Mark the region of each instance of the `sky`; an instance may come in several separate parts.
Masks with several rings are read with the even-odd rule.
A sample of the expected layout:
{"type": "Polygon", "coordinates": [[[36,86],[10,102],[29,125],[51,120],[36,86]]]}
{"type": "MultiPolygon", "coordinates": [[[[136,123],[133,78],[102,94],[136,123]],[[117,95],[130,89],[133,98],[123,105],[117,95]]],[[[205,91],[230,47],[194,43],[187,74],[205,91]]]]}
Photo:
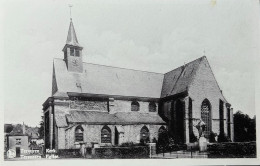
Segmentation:
{"type": "Polygon", "coordinates": [[[62,48],[65,44],[70,20],[70,13],[68,4],[73,4],[72,11],[72,17],[78,40],[83,47],[83,58],[85,62],[155,72],[164,73],[205,55],[208,60],[220,87],[225,97],[232,106],[235,112],[240,110],[251,117],[255,116],[255,97],[256,71],[260,68],[257,64],[259,52],[259,1],[249,0],[161,0],[144,0],[140,1],[114,0],[78,0],[72,1],[44,0],[7,0],[3,4],[2,24],[4,61],[4,123],[25,123],[32,126],[39,125],[42,114],[42,104],[51,94],[52,72],[53,58],[63,58],[62,48]]]}

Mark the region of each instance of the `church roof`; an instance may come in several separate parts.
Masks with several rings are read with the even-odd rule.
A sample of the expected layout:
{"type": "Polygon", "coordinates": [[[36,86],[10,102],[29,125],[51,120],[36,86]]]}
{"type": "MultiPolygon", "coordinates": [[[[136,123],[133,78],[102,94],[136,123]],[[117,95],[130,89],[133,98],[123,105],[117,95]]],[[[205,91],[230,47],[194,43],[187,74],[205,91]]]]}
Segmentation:
{"type": "Polygon", "coordinates": [[[54,59],[54,66],[56,83],[58,91],[52,96],[57,96],[57,94],[63,94],[64,98],[67,92],[97,94],[111,95],[126,96],[143,97],[156,98],[160,98],[163,80],[164,74],[149,72],[127,69],[107,66],[87,63],[83,63],[83,73],[69,72],[68,73],[65,61],[61,59],[54,59]]]}
{"type": "Polygon", "coordinates": [[[157,113],[147,113],[131,112],[118,112],[114,115],[122,122],[129,123],[140,124],[138,123],[145,124],[161,124],[165,124],[165,123],[160,116],[159,117],[157,113]]]}
{"type": "Polygon", "coordinates": [[[68,113],[66,116],[68,122],[71,123],[79,123],[98,124],[165,124],[165,122],[156,114],[143,113],[135,112],[120,112],[113,114],[109,114],[108,112],[88,111],[78,111],[72,110],[69,115],[68,113]]]}
{"type": "Polygon", "coordinates": [[[54,59],[54,74],[55,82],[53,83],[57,88],[56,92],[53,95],[53,97],[68,97],[71,93],[80,94],[86,94],[103,96],[125,96],[135,98],[135,97],[157,99],[175,95],[180,93],[187,92],[195,76],[200,65],[208,63],[208,62],[205,56],[204,56],[177,68],[164,74],[158,73],[134,70],[88,63],[83,63],[83,73],[69,72],[66,65],[65,61],[61,59],[54,59]]]}
{"type": "Polygon", "coordinates": [[[164,74],[164,78],[161,95],[162,98],[165,97],[177,94],[182,92],[187,91],[190,84],[193,79],[200,64],[206,57],[204,56],[202,57],[197,59],[189,63],[179,67],[171,71],[164,74]]]}
{"type": "Polygon", "coordinates": [[[71,114],[66,115],[67,121],[73,123],[87,122],[88,124],[95,123],[113,123],[118,122],[117,116],[116,118],[113,114],[109,114],[108,112],[88,111],[76,111],[74,110],[69,113],[71,114]]]}

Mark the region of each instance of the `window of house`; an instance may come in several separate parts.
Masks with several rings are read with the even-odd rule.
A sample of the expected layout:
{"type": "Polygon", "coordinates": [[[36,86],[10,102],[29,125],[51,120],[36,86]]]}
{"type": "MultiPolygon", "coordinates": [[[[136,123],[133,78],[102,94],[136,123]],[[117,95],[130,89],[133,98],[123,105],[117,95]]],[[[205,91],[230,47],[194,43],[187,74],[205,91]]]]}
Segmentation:
{"type": "Polygon", "coordinates": [[[101,131],[101,143],[111,143],[111,130],[108,126],[104,126],[101,131]]]}
{"type": "Polygon", "coordinates": [[[82,127],[81,126],[77,126],[75,130],[75,140],[76,142],[83,141],[83,131],[84,131],[82,127]]]}
{"type": "Polygon", "coordinates": [[[202,121],[206,124],[204,133],[206,138],[210,138],[209,137],[211,130],[211,105],[208,99],[204,99],[201,106],[201,117],[202,121]]]}
{"type": "Polygon", "coordinates": [[[70,48],[70,56],[74,56],[74,49],[72,48],[70,48]]]}
{"type": "Polygon", "coordinates": [[[16,140],[16,145],[21,145],[21,139],[19,138],[17,139],[16,140]]]}
{"type": "Polygon", "coordinates": [[[141,141],[139,142],[144,141],[145,143],[148,142],[149,142],[150,138],[149,139],[150,135],[149,130],[146,126],[143,126],[140,131],[140,139],[141,141]]]}
{"type": "Polygon", "coordinates": [[[131,104],[131,111],[139,111],[140,107],[139,103],[137,101],[133,101],[131,104]]]}
{"type": "Polygon", "coordinates": [[[156,112],[156,104],[154,102],[150,102],[149,105],[149,112],[156,112]]]}
{"type": "Polygon", "coordinates": [[[80,55],[80,51],[78,50],[76,50],[76,56],[79,57],[80,55]]]}

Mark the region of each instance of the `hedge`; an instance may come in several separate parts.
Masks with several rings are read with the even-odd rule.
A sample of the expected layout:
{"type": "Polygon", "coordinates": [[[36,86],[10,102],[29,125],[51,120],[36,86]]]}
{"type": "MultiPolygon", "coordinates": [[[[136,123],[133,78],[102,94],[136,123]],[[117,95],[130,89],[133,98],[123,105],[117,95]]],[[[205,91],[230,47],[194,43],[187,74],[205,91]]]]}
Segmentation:
{"type": "Polygon", "coordinates": [[[111,158],[109,159],[116,158],[148,158],[149,156],[149,147],[147,146],[134,146],[132,147],[105,147],[95,148],[95,153],[93,154],[93,158],[111,158]]]}
{"type": "Polygon", "coordinates": [[[60,149],[57,151],[57,155],[61,158],[80,158],[81,156],[80,149],[60,149]]]}
{"type": "Polygon", "coordinates": [[[185,144],[175,144],[171,145],[163,146],[157,144],[156,147],[156,153],[165,153],[170,152],[183,150],[187,150],[187,145],[185,144]]]}
{"type": "Polygon", "coordinates": [[[229,142],[225,143],[217,143],[209,145],[208,146],[208,157],[211,158],[256,158],[256,142],[238,142],[232,143],[229,142]]]}

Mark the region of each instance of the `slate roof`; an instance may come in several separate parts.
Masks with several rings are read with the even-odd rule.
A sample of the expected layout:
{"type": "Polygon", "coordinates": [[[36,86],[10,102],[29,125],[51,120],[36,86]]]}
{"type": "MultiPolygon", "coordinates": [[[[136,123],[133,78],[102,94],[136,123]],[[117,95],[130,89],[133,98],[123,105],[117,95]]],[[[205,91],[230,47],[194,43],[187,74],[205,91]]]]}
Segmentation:
{"type": "Polygon", "coordinates": [[[71,114],[66,115],[67,121],[72,123],[76,123],[87,122],[89,124],[94,123],[92,124],[103,123],[115,123],[119,121],[115,115],[114,114],[110,114],[107,112],[89,111],[76,111],[74,110],[69,113],[71,114]]]}
{"type": "Polygon", "coordinates": [[[75,28],[74,28],[72,20],[71,20],[68,33],[67,37],[66,44],[76,46],[81,47],[79,43],[75,32],[75,28]]]}
{"type": "MultiPolygon", "coordinates": [[[[97,124],[146,124],[165,124],[165,122],[156,114],[143,113],[135,112],[119,112],[114,114],[110,114],[107,112],[87,111],[71,111],[69,115],[68,113],[66,116],[68,123],[78,123],[97,124]]],[[[62,126],[57,126],[60,127],[62,126]]]]}
{"type": "Polygon", "coordinates": [[[55,81],[55,86],[57,86],[58,91],[52,95],[54,96],[67,97],[67,92],[110,95],[127,96],[142,97],[157,98],[161,98],[177,94],[186,91],[194,76],[200,64],[206,57],[204,56],[164,74],[134,70],[108,66],[86,63],[83,62],[83,73],[69,72],[68,73],[65,61],[61,59],[54,59],[55,81]]]}
{"type": "Polygon", "coordinates": [[[26,133],[29,137],[30,135],[32,139],[33,138],[38,139],[39,137],[39,133],[38,132],[39,128],[37,127],[33,128],[30,127],[26,128],[26,133]]]}
{"type": "Polygon", "coordinates": [[[115,115],[121,122],[123,122],[137,124],[141,123],[142,124],[165,124],[165,123],[160,116],[156,113],[147,113],[131,112],[119,112],[115,113],[115,115]]]}
{"type": "Polygon", "coordinates": [[[93,94],[115,95],[124,96],[146,97],[153,98],[160,98],[163,80],[164,75],[159,73],[148,72],[121,68],[92,64],[83,62],[83,73],[69,72],[68,73],[65,61],[61,59],[54,59],[54,66],[56,82],[58,91],[52,96],[57,96],[57,93],[65,95],[66,92],[84,93],[93,94]]]}
{"type": "Polygon", "coordinates": [[[55,122],[58,127],[64,127],[68,126],[65,115],[61,114],[63,115],[58,114],[60,113],[56,113],[55,116],[55,122]]]}
{"type": "Polygon", "coordinates": [[[39,136],[38,132],[39,128],[37,127],[30,127],[26,125],[25,126],[25,133],[23,134],[23,125],[21,124],[17,124],[15,125],[11,125],[13,126],[13,130],[9,133],[7,134],[10,135],[14,136],[18,135],[20,136],[22,135],[30,136],[30,138],[39,138],[39,136]]]}
{"type": "Polygon", "coordinates": [[[189,63],[184,65],[164,74],[164,78],[161,95],[161,98],[177,94],[188,90],[188,87],[193,79],[200,64],[206,57],[204,56],[202,57],[197,59],[189,63]]]}

